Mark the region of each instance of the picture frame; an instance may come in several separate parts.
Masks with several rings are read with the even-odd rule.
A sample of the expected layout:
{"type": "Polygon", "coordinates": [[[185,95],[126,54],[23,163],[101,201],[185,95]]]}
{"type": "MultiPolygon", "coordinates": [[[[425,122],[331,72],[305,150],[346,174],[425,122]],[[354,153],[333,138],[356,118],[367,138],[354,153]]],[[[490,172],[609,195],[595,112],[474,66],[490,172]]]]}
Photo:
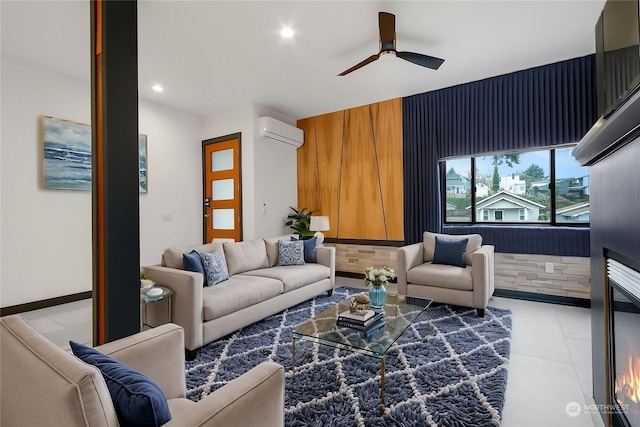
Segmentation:
{"type": "MultiPolygon", "coordinates": [[[[41,121],[43,156],[43,164],[42,181],[44,189],[69,190],[91,190],[92,169],[91,132],[90,125],[69,120],[41,115],[41,121]]],[[[138,134],[139,193],[144,193],[148,192],[148,134],[138,134]]]]}
{"type": "Polygon", "coordinates": [[[148,135],[144,134],[138,134],[138,141],[139,163],[138,161],[139,169],[139,192],[144,193],[148,192],[148,184],[147,161],[148,156],[147,149],[147,145],[148,135]]]}

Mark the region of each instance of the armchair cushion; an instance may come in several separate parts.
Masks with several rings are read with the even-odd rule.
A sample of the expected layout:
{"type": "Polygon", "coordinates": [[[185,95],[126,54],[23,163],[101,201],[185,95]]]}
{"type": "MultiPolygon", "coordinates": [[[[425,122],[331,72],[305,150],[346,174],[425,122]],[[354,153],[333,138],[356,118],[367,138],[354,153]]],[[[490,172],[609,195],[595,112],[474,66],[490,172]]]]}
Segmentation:
{"type": "Polygon", "coordinates": [[[442,264],[466,268],[465,258],[465,254],[468,238],[456,240],[444,239],[437,236],[435,238],[435,246],[432,264],[442,264]]]}
{"type": "Polygon", "coordinates": [[[473,290],[472,271],[472,267],[468,266],[461,268],[448,265],[438,264],[433,264],[428,262],[417,266],[408,271],[406,280],[410,283],[428,286],[468,291],[473,290]]]}
{"type": "Polygon", "coordinates": [[[92,348],[70,341],[70,344],[73,354],[85,362],[97,367],[101,371],[111,395],[118,419],[121,425],[125,426],[158,427],[172,419],[167,401],[161,389],[152,381],[143,375],[133,370],[112,358],[92,348]]]}

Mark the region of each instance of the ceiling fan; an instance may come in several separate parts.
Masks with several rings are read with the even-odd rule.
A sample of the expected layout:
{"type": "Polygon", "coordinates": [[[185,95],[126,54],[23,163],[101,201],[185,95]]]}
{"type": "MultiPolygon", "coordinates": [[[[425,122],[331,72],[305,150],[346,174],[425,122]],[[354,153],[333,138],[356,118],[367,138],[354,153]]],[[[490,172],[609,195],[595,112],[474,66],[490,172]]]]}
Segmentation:
{"type": "Polygon", "coordinates": [[[412,52],[400,52],[396,50],[395,15],[385,12],[379,12],[380,53],[371,56],[354,66],[339,74],[339,76],[343,76],[352,72],[374,61],[378,60],[382,55],[393,54],[400,58],[418,65],[436,70],[440,67],[444,60],[439,58],[412,52]]]}

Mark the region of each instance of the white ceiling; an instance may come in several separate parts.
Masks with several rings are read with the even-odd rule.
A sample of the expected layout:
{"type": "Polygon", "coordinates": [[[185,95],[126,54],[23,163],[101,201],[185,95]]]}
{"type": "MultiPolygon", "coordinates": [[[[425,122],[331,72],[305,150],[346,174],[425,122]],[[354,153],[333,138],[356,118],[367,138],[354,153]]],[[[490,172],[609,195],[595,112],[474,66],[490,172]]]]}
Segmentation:
{"type": "MultiPolygon", "coordinates": [[[[139,95],[145,98],[204,115],[256,102],[297,119],[380,101],[424,92],[584,55],[594,52],[594,28],[605,0],[541,1],[292,1],[182,1],[138,1],[139,95]],[[393,57],[377,61],[344,77],[336,75],[378,51],[378,11],[390,12],[396,15],[397,48],[444,58],[445,62],[436,72],[393,57]],[[296,33],[293,39],[283,40],[278,33],[282,25],[290,25],[296,33]],[[150,89],[154,83],[163,84],[165,91],[159,94],[150,89]]],[[[90,77],[89,54],[89,1],[13,1],[1,0],[0,5],[2,54],[88,81],[90,77]]]]}

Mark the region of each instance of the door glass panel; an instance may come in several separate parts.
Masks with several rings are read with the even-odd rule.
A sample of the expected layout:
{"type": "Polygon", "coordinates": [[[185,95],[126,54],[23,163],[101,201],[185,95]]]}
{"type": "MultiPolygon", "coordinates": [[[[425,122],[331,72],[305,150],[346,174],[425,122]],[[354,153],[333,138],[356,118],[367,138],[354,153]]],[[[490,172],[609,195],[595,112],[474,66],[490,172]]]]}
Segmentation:
{"type": "Polygon", "coordinates": [[[212,209],[212,229],[229,230],[234,230],[234,209],[212,209]]]}
{"type": "Polygon", "coordinates": [[[211,182],[212,186],[212,200],[232,200],[234,197],[234,179],[225,179],[221,180],[215,180],[211,182]]]}
{"type": "Polygon", "coordinates": [[[227,170],[233,169],[233,149],[227,149],[225,150],[215,151],[211,153],[212,167],[212,172],[222,171],[227,170]]]}

